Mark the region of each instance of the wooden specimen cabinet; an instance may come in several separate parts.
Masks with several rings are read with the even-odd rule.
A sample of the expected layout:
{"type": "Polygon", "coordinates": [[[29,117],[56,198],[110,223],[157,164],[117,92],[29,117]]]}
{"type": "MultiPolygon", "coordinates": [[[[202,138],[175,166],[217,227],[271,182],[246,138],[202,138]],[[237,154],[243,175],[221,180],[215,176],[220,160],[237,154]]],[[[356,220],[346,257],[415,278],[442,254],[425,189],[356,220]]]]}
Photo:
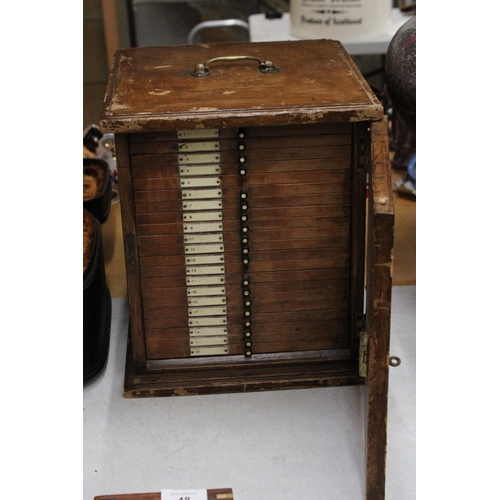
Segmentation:
{"type": "Polygon", "coordinates": [[[387,123],[383,108],[340,43],[329,39],[281,42],[138,48],[118,50],[108,84],[101,121],[101,130],[115,134],[130,312],[129,337],[125,383],[125,397],[165,396],[363,384],[367,387],[367,498],[384,498],[384,489],[393,226],[394,219],[388,149],[387,123]]]}

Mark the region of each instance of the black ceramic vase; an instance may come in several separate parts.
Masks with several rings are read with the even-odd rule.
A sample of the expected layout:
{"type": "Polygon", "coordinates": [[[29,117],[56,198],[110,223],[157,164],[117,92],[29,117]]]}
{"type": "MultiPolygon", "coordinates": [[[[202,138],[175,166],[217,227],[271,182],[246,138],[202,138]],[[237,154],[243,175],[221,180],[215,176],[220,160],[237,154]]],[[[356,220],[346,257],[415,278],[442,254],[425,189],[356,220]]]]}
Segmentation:
{"type": "Polygon", "coordinates": [[[386,84],[391,101],[401,117],[412,131],[416,132],[416,16],[414,16],[401,27],[396,33],[391,41],[387,51],[385,67],[385,74],[386,84]]]}

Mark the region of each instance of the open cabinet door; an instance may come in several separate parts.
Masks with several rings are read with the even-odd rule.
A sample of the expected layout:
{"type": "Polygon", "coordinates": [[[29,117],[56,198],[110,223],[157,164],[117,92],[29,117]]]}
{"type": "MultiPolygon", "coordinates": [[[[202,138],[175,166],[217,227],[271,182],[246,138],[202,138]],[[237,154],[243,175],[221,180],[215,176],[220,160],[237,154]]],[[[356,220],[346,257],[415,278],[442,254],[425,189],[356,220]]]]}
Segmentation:
{"type": "Polygon", "coordinates": [[[385,479],[386,459],[389,355],[392,275],[394,220],[394,209],[392,195],[392,186],[388,144],[388,131],[387,120],[371,123],[371,142],[372,168],[370,172],[370,188],[368,208],[367,268],[366,279],[367,286],[366,305],[366,332],[368,339],[367,358],[366,399],[367,435],[366,478],[367,500],[383,500],[385,496],[385,479]]]}

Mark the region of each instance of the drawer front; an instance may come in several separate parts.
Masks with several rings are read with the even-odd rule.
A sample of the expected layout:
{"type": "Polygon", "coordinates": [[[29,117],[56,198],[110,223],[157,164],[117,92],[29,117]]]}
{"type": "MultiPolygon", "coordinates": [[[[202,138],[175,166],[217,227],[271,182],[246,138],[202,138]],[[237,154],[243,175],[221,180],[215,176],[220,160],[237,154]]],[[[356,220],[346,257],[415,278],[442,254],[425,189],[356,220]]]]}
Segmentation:
{"type": "Polygon", "coordinates": [[[351,179],[352,133],[350,123],[322,125],[303,125],[280,127],[258,127],[138,134],[130,135],[130,160],[134,193],[141,290],[147,358],[153,360],[214,356],[246,355],[345,349],[349,347],[351,243],[351,179]]]}

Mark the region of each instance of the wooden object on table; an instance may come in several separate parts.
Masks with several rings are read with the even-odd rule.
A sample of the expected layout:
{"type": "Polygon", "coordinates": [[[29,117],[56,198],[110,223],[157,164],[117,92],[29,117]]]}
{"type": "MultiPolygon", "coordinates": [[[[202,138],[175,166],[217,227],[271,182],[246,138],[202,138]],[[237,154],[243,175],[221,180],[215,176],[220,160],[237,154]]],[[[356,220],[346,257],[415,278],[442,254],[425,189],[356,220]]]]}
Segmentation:
{"type": "MultiPolygon", "coordinates": [[[[161,500],[161,492],[153,492],[151,493],[144,493],[126,494],[110,495],[98,496],[93,499],[96,500],[161,500]]],[[[233,494],[232,489],[228,488],[223,489],[211,489],[207,490],[207,496],[208,500],[233,500],[233,494]]]]}
{"type": "Polygon", "coordinates": [[[394,213],[392,199],[386,119],[380,103],[340,43],[329,40],[125,49],[117,53],[108,85],[101,122],[102,131],[115,133],[130,313],[125,397],[148,397],[363,384],[367,387],[367,499],[384,498],[390,301],[394,213]]]}

